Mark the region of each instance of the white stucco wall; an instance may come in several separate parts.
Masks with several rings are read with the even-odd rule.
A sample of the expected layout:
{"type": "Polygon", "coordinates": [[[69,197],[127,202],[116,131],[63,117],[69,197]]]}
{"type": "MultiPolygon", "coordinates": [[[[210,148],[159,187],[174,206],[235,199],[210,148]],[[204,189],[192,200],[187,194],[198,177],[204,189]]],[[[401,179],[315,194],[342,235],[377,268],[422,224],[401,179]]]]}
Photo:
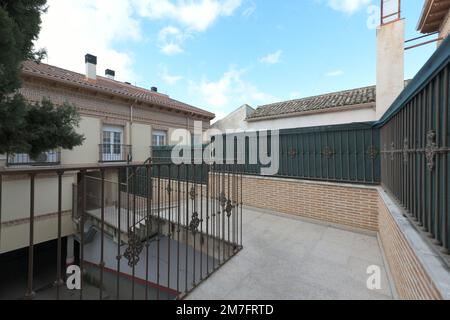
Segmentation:
{"type": "MultiPolygon", "coordinates": [[[[30,212],[30,178],[26,178],[18,180],[15,179],[11,180],[3,181],[2,204],[2,223],[12,221],[29,218],[30,212]]],[[[58,187],[56,175],[55,177],[39,178],[35,178],[35,215],[38,216],[57,212],[58,208],[57,197],[57,193],[58,187]],[[48,197],[51,190],[55,196],[48,197]]],[[[71,210],[72,206],[72,185],[75,181],[74,176],[64,176],[62,183],[62,189],[63,193],[62,206],[62,211],[71,210]]]]}
{"type": "MultiPolygon", "coordinates": [[[[2,231],[0,245],[0,254],[28,247],[29,243],[29,230],[30,226],[28,222],[10,226],[3,226],[2,231]]],[[[34,245],[52,240],[57,239],[58,235],[58,219],[55,215],[48,218],[36,220],[34,226],[34,245]]],[[[63,214],[61,221],[61,236],[64,237],[69,235],[73,235],[76,231],[70,214],[63,214]]]]}
{"type": "Polygon", "coordinates": [[[377,112],[376,110],[377,119],[380,119],[398,96],[404,90],[404,58],[405,52],[404,48],[405,32],[405,20],[399,20],[379,27],[377,31],[377,92],[376,96],[377,112]]]}
{"type": "Polygon", "coordinates": [[[72,150],[63,150],[61,153],[61,164],[89,164],[98,163],[99,159],[99,144],[101,144],[101,123],[100,119],[92,117],[87,117],[83,116],[81,119],[79,128],[76,129],[77,132],[84,134],[86,139],[82,146],[77,147],[72,150]]]}
{"type": "Polygon", "coordinates": [[[244,120],[255,110],[248,105],[244,105],[239,108],[227,116],[223,119],[218,121],[212,125],[212,128],[220,130],[224,132],[228,129],[243,130],[247,130],[247,122],[244,120]]]}
{"type": "Polygon", "coordinates": [[[152,135],[152,129],[150,125],[141,124],[137,123],[133,123],[131,127],[132,132],[131,137],[132,135],[132,143],[133,162],[143,162],[147,160],[150,156],[150,148],[152,141],[151,137],[152,135]]]}
{"type": "Polygon", "coordinates": [[[363,122],[374,121],[376,118],[376,113],[374,108],[369,108],[365,109],[351,110],[346,111],[326,113],[321,113],[287,118],[249,122],[247,124],[247,130],[251,131],[258,130],[274,130],[309,127],[342,124],[358,122],[363,122]]]}
{"type": "MultiPolygon", "coordinates": [[[[20,180],[16,179],[3,181],[2,204],[2,229],[0,247],[0,252],[6,252],[22,248],[27,246],[29,241],[30,194],[30,181],[28,177],[20,180]],[[14,221],[15,223],[9,224],[14,221]]],[[[58,185],[56,177],[47,177],[43,178],[37,177],[35,181],[35,217],[34,240],[36,244],[57,238],[57,216],[53,216],[42,218],[42,216],[58,213],[58,202],[57,195],[58,185]]],[[[63,236],[74,233],[74,229],[71,217],[72,201],[72,185],[75,181],[75,176],[64,176],[62,182],[62,211],[67,212],[62,219],[62,230],[63,236]]]]}

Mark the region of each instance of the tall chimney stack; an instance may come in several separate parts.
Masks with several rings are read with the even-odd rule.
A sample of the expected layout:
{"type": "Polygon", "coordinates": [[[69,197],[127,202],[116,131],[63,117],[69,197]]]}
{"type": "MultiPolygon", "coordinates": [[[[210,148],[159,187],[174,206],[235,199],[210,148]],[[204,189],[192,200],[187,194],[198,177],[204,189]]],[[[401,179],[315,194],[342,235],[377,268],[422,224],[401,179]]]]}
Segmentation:
{"type": "Polygon", "coordinates": [[[105,76],[109,79],[114,80],[115,78],[115,72],[114,70],[106,69],[105,72],[105,76]]]}
{"type": "Polygon", "coordinates": [[[96,74],[97,61],[97,57],[90,54],[86,54],[85,56],[86,72],[86,77],[87,79],[96,80],[97,72],[96,74]]]}
{"type": "Polygon", "coordinates": [[[404,89],[404,51],[405,29],[405,23],[400,14],[401,10],[399,1],[395,0],[381,0],[381,24],[377,30],[377,79],[376,83],[377,87],[376,98],[376,113],[377,119],[381,118],[394,101],[404,89]]]}

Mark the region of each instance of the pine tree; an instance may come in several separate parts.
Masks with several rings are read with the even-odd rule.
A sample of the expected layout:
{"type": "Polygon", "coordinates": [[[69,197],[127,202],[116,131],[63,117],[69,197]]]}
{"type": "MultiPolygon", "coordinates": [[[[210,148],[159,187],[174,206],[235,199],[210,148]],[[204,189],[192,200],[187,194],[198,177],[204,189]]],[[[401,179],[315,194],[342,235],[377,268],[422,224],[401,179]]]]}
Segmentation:
{"type": "Polygon", "coordinates": [[[22,62],[26,60],[33,60],[39,63],[45,55],[45,50],[36,50],[33,44],[39,35],[41,23],[41,16],[46,10],[46,0],[0,0],[0,154],[29,153],[32,159],[43,152],[58,148],[71,149],[83,143],[84,137],[76,132],[74,128],[78,126],[80,118],[75,106],[66,104],[56,107],[49,100],[44,100],[40,103],[32,104],[28,103],[18,91],[21,86],[21,70],[22,62]]]}

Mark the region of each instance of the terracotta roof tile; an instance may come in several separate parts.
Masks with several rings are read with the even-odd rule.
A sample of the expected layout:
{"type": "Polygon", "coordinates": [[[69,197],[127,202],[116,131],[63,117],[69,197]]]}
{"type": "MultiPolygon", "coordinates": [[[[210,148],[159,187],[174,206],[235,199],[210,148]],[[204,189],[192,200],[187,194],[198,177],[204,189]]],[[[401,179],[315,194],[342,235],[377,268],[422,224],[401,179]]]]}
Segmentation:
{"type": "Polygon", "coordinates": [[[356,89],[337,92],[316,96],[293,100],[264,105],[257,108],[247,119],[250,120],[258,120],[258,118],[274,118],[296,113],[309,112],[318,110],[322,110],[366,104],[375,103],[376,99],[376,86],[370,86],[356,89]]]}
{"type": "Polygon", "coordinates": [[[139,100],[144,103],[148,103],[175,110],[193,113],[212,119],[216,116],[209,112],[173,99],[166,95],[154,92],[149,90],[99,76],[94,80],[87,79],[85,75],[42,63],[36,63],[32,61],[24,61],[22,71],[25,75],[29,75],[49,79],[82,87],[121,96],[139,100]]]}

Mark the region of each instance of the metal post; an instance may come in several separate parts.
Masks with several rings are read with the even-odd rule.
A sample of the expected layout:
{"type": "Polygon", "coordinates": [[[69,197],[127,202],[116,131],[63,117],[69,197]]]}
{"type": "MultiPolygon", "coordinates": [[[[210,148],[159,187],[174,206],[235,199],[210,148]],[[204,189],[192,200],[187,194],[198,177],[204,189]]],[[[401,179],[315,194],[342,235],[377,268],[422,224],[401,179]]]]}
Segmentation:
{"type": "Polygon", "coordinates": [[[35,207],[35,173],[30,174],[30,208],[29,237],[28,260],[28,282],[27,291],[25,295],[25,299],[30,300],[34,298],[35,294],[33,290],[33,283],[34,261],[34,219],[35,211],[34,213],[35,207]]]}

